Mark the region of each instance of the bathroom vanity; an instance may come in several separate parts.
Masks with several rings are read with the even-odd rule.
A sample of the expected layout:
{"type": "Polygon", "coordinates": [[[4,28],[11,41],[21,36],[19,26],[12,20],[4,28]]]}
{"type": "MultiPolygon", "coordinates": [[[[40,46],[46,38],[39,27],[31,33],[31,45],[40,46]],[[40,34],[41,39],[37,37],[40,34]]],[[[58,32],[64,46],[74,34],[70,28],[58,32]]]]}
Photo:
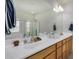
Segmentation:
{"type": "MultiPolygon", "coordinates": [[[[72,13],[73,9],[73,4],[71,0],[69,1],[70,0],[65,1],[67,0],[59,0],[61,1],[57,0],[13,0],[12,4],[14,5],[14,10],[13,12],[15,11],[17,13],[13,13],[11,12],[9,13],[10,9],[6,7],[6,8],[8,12],[6,15],[7,16],[5,20],[6,20],[7,33],[8,33],[8,34],[5,35],[5,59],[68,59],[68,57],[72,52],[73,54],[72,50],[73,52],[72,45],[73,44],[72,41],[73,41],[72,37],[73,37],[72,33],[73,27],[71,23],[73,23],[73,16],[72,18],[73,11],[72,13]],[[11,14],[12,15],[11,18],[8,16],[9,15],[7,14],[11,14]],[[17,16],[12,18],[12,17],[14,15],[17,16]],[[12,23],[15,23],[16,23],[16,27],[15,24],[12,23]],[[9,34],[8,32],[12,32],[10,33],[9,34]],[[12,22],[10,20],[12,19],[12,22]],[[11,28],[12,26],[14,28],[11,28]],[[8,28],[9,26],[10,28],[8,28]],[[13,19],[14,18],[14,21],[13,19]]],[[[8,2],[7,0],[5,1],[8,2]]],[[[12,11],[13,7],[11,10],[12,11]]],[[[10,5],[9,7],[11,7],[10,5]]]]}
{"type": "Polygon", "coordinates": [[[27,58],[24,59],[67,59],[68,57],[72,52],[72,36],[69,37],[64,39],[50,46],[39,52],[27,58]]]}
{"type": "Polygon", "coordinates": [[[65,33],[64,34],[59,36],[60,37],[53,39],[55,38],[48,38],[43,36],[42,38],[41,36],[42,40],[37,42],[28,44],[28,43],[20,45],[16,47],[15,47],[8,45],[7,45],[5,49],[6,55],[6,59],[67,59],[68,57],[72,52],[72,33],[67,33],[69,32],[65,33]]]}

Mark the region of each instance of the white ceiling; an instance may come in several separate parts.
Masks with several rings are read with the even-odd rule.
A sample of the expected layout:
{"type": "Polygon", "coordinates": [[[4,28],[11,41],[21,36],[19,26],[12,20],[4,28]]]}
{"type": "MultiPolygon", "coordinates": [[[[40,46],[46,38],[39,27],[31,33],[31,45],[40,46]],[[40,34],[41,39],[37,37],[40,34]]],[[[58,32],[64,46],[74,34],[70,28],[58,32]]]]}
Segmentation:
{"type": "MultiPolygon", "coordinates": [[[[51,9],[55,7],[56,4],[57,6],[57,0],[13,0],[14,2],[15,7],[17,16],[19,13],[19,15],[21,14],[25,14],[28,13],[26,14],[30,13],[28,14],[37,13],[41,13],[47,10],[51,9]]],[[[72,4],[72,1],[74,0],[58,0],[58,1],[64,8],[68,6],[68,4],[72,4]]]]}
{"type": "Polygon", "coordinates": [[[48,3],[44,2],[46,1],[33,0],[18,0],[14,1],[15,3],[15,5],[16,11],[21,10],[19,11],[23,10],[22,11],[33,13],[31,12],[36,13],[52,8],[51,7],[48,3]]]}

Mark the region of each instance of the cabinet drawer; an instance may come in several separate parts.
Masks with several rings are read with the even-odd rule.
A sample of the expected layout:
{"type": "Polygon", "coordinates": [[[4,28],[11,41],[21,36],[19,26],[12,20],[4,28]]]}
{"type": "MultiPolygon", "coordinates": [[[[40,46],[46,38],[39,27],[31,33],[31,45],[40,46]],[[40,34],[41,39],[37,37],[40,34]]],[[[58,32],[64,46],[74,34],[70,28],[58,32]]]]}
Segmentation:
{"type": "Polygon", "coordinates": [[[52,53],[45,57],[44,59],[56,59],[56,52],[52,52],[52,53]]]}
{"type": "Polygon", "coordinates": [[[52,52],[56,50],[56,45],[52,45],[54,46],[51,46],[43,50],[32,56],[27,59],[42,59],[46,56],[52,52]]]}
{"type": "Polygon", "coordinates": [[[57,43],[57,48],[62,46],[62,41],[61,41],[57,43]]]}
{"type": "Polygon", "coordinates": [[[73,39],[71,38],[73,37],[69,37],[68,39],[67,37],[67,42],[73,39]]]}

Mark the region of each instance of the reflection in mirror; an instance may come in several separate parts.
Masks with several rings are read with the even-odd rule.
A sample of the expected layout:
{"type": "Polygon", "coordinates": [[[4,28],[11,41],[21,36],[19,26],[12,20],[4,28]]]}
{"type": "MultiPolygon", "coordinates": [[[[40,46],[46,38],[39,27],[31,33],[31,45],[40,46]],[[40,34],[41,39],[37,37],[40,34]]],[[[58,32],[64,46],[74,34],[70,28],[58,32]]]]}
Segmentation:
{"type": "Polygon", "coordinates": [[[19,32],[19,28],[20,24],[18,23],[21,21],[16,21],[16,27],[15,27],[9,30],[13,33],[14,32],[19,32]]]}
{"type": "Polygon", "coordinates": [[[26,34],[29,35],[30,35],[30,31],[31,23],[32,22],[28,21],[26,23],[26,34]]]}
{"type": "Polygon", "coordinates": [[[39,22],[37,21],[26,21],[26,31],[25,32],[27,36],[31,36],[29,35],[33,36],[37,36],[39,32],[39,22]]]}

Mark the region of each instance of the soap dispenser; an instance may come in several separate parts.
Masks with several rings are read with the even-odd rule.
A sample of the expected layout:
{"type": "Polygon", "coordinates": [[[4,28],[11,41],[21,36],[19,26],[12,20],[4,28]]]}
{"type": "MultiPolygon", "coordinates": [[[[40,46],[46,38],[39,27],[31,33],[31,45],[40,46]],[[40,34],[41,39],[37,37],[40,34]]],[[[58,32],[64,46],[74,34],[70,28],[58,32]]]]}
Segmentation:
{"type": "Polygon", "coordinates": [[[54,23],[53,28],[53,30],[56,31],[56,25],[54,23]]]}
{"type": "Polygon", "coordinates": [[[53,35],[56,31],[56,24],[54,24],[53,27],[53,33],[52,33],[53,35]]]}

